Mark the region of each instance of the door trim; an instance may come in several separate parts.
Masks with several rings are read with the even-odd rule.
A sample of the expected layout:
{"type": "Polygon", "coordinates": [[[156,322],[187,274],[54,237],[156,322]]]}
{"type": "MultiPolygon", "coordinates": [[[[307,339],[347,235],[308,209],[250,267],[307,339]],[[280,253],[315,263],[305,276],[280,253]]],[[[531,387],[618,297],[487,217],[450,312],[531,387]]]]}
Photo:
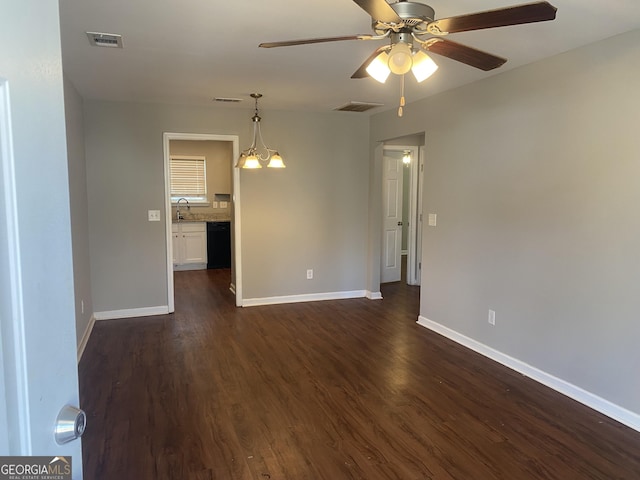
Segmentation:
{"type": "Polygon", "coordinates": [[[421,281],[421,253],[423,222],[423,209],[422,205],[423,191],[424,155],[425,148],[422,146],[412,148],[416,161],[412,163],[411,168],[409,201],[410,207],[409,218],[410,218],[408,246],[409,254],[407,260],[407,283],[410,285],[420,285],[421,281]]]}
{"type": "Polygon", "coordinates": [[[4,445],[14,455],[31,455],[31,422],[28,404],[28,385],[23,303],[22,278],[20,263],[19,231],[15,175],[15,158],[13,153],[8,82],[0,77],[0,181],[2,196],[0,200],[0,287],[0,304],[0,356],[2,363],[0,374],[2,399],[0,401],[6,416],[0,422],[6,432],[13,431],[12,435],[0,439],[0,445],[4,445]]]}
{"type": "Polygon", "coordinates": [[[232,205],[233,247],[233,270],[235,281],[230,285],[230,289],[235,295],[236,306],[242,306],[242,272],[241,239],[240,176],[239,169],[234,168],[235,159],[239,157],[239,137],[235,135],[180,133],[163,132],[165,196],[165,224],[167,287],[167,302],[169,313],[173,313],[175,309],[175,301],[173,271],[172,231],[170,189],[170,168],[169,141],[174,140],[217,141],[232,142],[233,153],[231,161],[233,189],[232,205]]]}

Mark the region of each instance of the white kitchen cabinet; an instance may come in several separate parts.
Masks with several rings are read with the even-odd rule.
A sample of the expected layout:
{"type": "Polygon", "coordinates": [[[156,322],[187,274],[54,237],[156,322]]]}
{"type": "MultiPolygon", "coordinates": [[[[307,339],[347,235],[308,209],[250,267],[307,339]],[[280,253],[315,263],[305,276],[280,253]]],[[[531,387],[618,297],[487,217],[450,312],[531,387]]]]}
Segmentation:
{"type": "Polygon", "coordinates": [[[206,269],[207,265],[207,241],[206,222],[186,222],[172,224],[173,248],[173,260],[174,270],[187,270],[206,269]]]}

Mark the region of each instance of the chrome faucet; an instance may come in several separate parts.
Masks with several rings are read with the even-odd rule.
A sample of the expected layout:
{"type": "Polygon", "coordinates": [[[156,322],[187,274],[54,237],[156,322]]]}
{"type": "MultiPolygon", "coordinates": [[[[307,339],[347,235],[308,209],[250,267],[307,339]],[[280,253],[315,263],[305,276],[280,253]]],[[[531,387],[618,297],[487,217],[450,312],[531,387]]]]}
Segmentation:
{"type": "Polygon", "coordinates": [[[189,202],[186,198],[182,197],[177,200],[176,205],[176,216],[178,221],[182,220],[185,218],[184,217],[180,210],[180,204],[181,200],[186,202],[187,210],[190,210],[190,206],[189,202]]]}

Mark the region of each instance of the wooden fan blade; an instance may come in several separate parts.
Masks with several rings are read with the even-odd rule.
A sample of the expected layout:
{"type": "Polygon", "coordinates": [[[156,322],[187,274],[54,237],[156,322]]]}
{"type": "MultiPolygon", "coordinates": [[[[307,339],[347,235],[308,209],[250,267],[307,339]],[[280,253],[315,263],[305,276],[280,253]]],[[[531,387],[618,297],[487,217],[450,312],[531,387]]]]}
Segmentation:
{"type": "Polygon", "coordinates": [[[392,47],[388,45],[380,47],[373,52],[362,64],[351,77],[353,79],[367,78],[369,75],[366,70],[366,69],[373,59],[382,52],[391,48],[392,47]]]}
{"type": "Polygon", "coordinates": [[[503,58],[454,42],[440,38],[431,38],[422,48],[436,54],[441,55],[482,70],[487,71],[497,68],[504,64],[507,60],[503,58]]]}
{"type": "Polygon", "coordinates": [[[272,42],[267,42],[259,44],[259,47],[264,48],[270,48],[288,46],[302,45],[320,43],[351,40],[369,40],[375,38],[373,35],[365,34],[360,35],[333,37],[317,38],[272,42]]]}
{"type": "Polygon", "coordinates": [[[396,13],[385,0],[352,0],[364,10],[375,20],[388,23],[401,23],[402,19],[396,13]]]}
{"type": "Polygon", "coordinates": [[[436,20],[428,24],[427,29],[431,34],[438,35],[505,26],[531,23],[552,20],[556,18],[556,14],[557,8],[545,1],[509,7],[477,13],[446,18],[436,20]]]}

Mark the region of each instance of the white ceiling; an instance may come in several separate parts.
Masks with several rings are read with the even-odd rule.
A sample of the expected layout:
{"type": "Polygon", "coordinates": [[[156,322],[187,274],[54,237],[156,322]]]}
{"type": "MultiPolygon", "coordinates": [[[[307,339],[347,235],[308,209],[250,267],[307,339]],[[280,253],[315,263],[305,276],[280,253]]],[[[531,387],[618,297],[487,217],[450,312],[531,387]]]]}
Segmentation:
{"type": "MultiPolygon", "coordinates": [[[[383,46],[385,41],[348,41],[267,49],[257,48],[260,42],[371,33],[369,16],[351,0],[173,0],[60,0],[64,72],[84,98],[129,101],[212,105],[213,96],[244,98],[241,104],[214,104],[226,108],[251,108],[254,104],[248,93],[262,92],[261,108],[318,111],[329,111],[351,101],[384,103],[384,107],[369,111],[373,113],[397,107],[400,88],[398,77],[391,76],[384,86],[371,79],[351,80],[350,76],[376,47],[383,46]],[[87,31],[122,34],[124,49],[91,47],[86,35],[87,31]]],[[[407,76],[406,94],[407,103],[590,43],[640,27],[640,0],[550,0],[558,9],[556,21],[454,34],[446,38],[507,58],[509,62],[495,71],[485,72],[433,54],[441,69],[419,86],[411,76],[407,76]]],[[[436,10],[436,19],[528,2],[505,0],[425,0],[436,10]]]]}

